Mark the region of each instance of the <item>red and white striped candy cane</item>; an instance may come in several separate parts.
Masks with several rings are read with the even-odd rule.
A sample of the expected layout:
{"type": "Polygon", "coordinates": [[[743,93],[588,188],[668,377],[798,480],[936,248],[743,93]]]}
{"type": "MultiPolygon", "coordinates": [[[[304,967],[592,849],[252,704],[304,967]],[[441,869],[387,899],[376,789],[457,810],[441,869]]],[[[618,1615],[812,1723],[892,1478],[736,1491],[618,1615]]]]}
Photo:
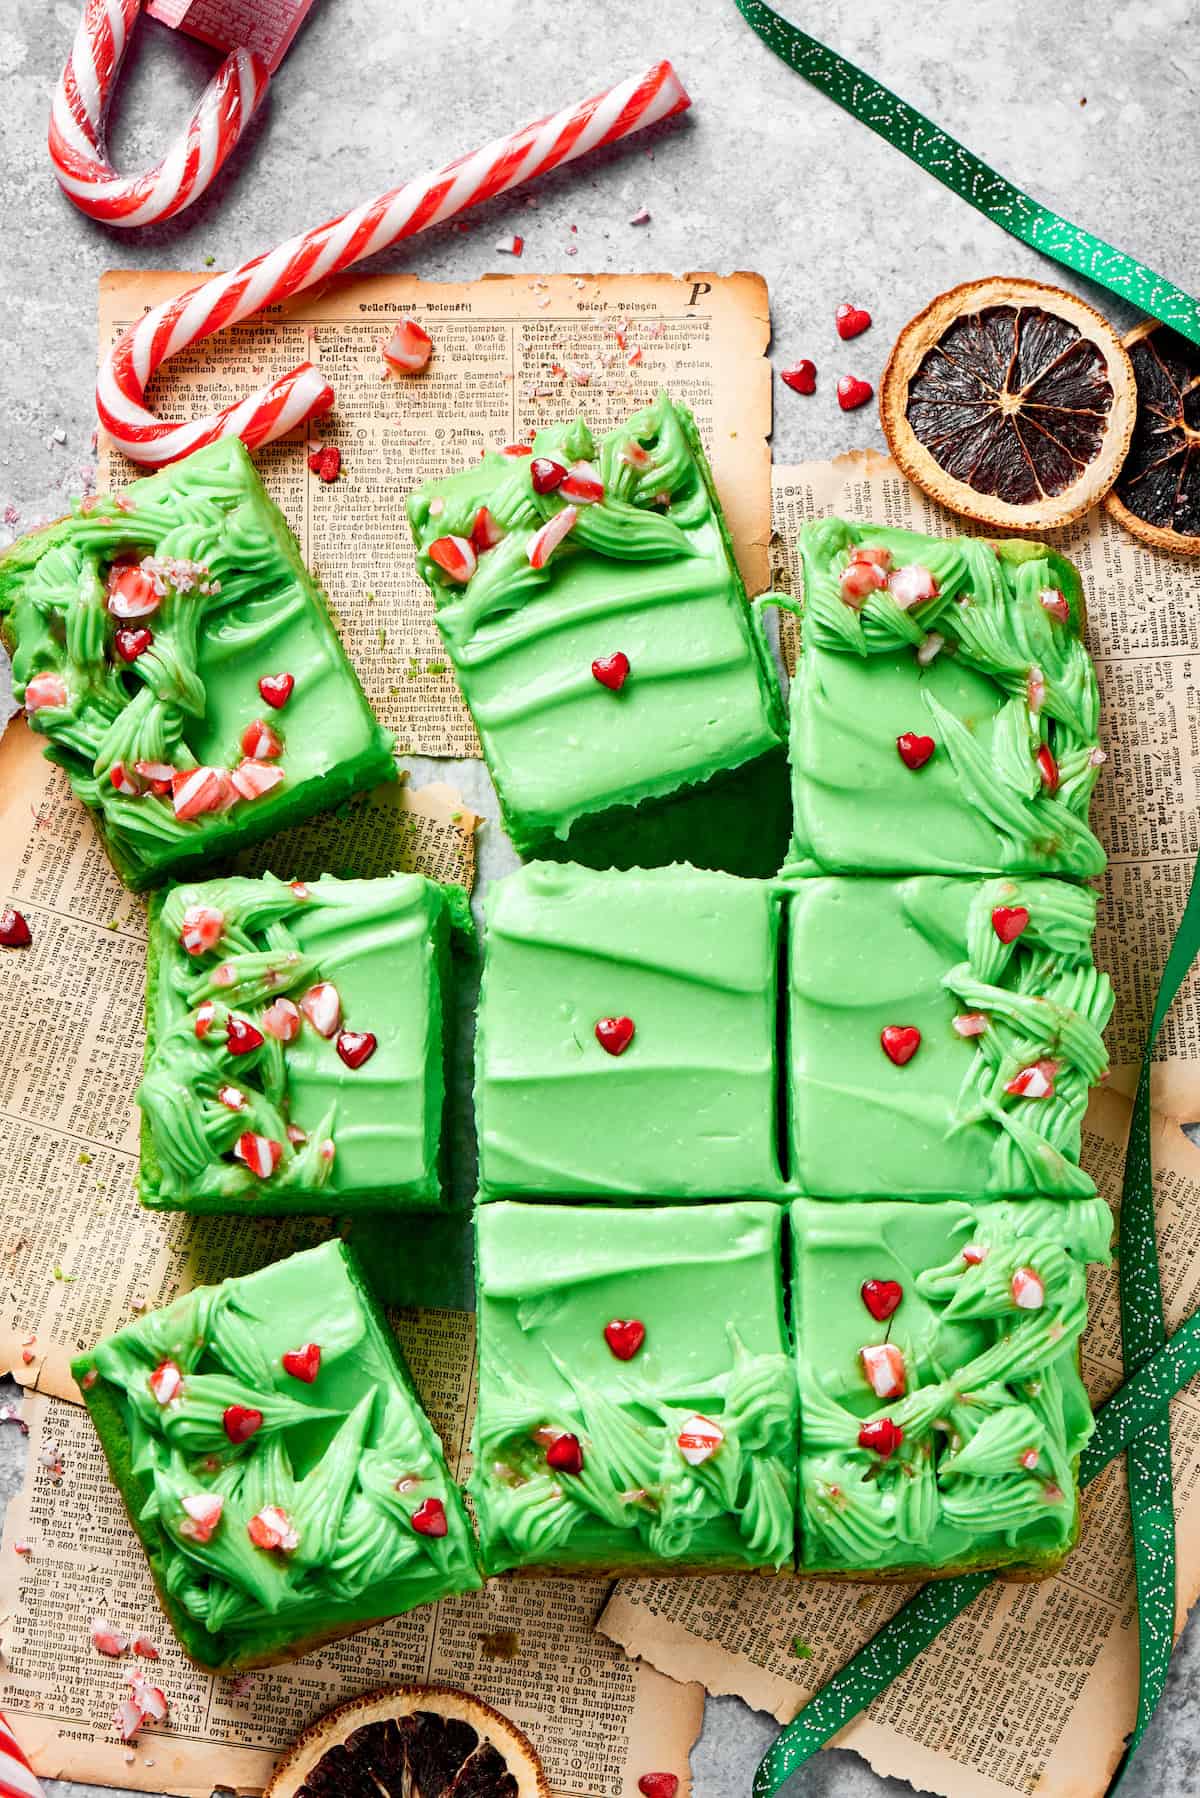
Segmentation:
{"type": "Polygon", "coordinates": [[[49,130],[49,151],[60,186],[75,205],[95,219],[121,227],[140,226],[172,217],[199,198],[236,146],[267,89],[270,71],[259,56],[243,49],[232,52],[207,87],[186,126],[161,161],[142,175],[121,177],[108,161],[104,135],[105,115],[143,0],[88,0],[72,48],[54,95],[49,130]]]}
{"type": "Polygon", "coordinates": [[[15,1738],[7,1721],[0,1712],[0,1798],[46,1798],[43,1789],[15,1738]]]}
{"type": "Polygon", "coordinates": [[[117,447],[136,462],[161,466],[224,436],[237,434],[252,448],[271,441],[333,405],[333,390],[309,361],[246,399],[204,419],[174,425],[157,419],[145,406],[145,387],[161,363],[199,340],[317,283],[391,244],[575,158],[685,109],[691,102],[670,63],[664,60],[643,74],[582,103],[535,122],[429,174],[409,182],[155,308],[123,335],[103,361],[97,383],[97,411],[117,447]]]}

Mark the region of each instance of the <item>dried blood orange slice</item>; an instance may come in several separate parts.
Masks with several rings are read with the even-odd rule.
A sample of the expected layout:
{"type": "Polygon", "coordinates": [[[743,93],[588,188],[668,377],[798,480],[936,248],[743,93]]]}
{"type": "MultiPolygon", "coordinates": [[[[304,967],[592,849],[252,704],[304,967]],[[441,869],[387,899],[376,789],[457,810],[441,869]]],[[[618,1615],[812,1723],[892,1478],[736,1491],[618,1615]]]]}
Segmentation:
{"type": "Polygon", "coordinates": [[[940,295],[905,327],[893,348],[880,388],[880,417],[895,461],[920,488],[954,511],[988,525],[1026,531],[1069,523],[1105,496],[1118,475],[1133,432],[1136,388],[1128,355],[1109,324],[1089,306],[1061,289],[1028,280],[995,277],[962,285],[940,295]]]}
{"type": "Polygon", "coordinates": [[[1147,320],[1125,338],[1136,380],[1137,415],[1129,452],[1106,503],[1111,513],[1133,534],[1154,548],[1200,557],[1200,349],[1168,327],[1147,320]]]}
{"type": "Polygon", "coordinates": [[[524,1734],[494,1709],[466,1692],[435,1686],[402,1686],[380,1690],[342,1704],[312,1723],[280,1760],[263,1798],[457,1798],[551,1798],[541,1763],[524,1734]]]}

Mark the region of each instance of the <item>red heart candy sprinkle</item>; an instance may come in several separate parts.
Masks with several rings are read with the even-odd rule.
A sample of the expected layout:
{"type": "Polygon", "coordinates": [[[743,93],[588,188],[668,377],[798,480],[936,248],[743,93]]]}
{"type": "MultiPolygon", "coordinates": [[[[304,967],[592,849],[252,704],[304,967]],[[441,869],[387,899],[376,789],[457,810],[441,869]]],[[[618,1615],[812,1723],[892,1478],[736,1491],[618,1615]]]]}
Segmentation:
{"type": "Polygon", "coordinates": [[[461,536],[449,535],[437,539],[429,544],[427,552],[431,560],[447,574],[451,580],[459,584],[466,584],[475,572],[477,565],[476,551],[470,540],[461,536]]]}
{"type": "Polygon", "coordinates": [[[623,1016],[602,1018],[595,1024],[595,1035],[601,1047],[611,1056],[619,1056],[627,1049],[635,1034],[635,1026],[632,1019],[623,1016]]]}
{"type": "Polygon", "coordinates": [[[237,1014],[231,1014],[228,1021],[226,1047],[231,1055],[238,1056],[252,1052],[263,1045],[264,1037],[254,1024],[237,1014]]]}
{"type": "Polygon", "coordinates": [[[1009,944],[1023,933],[1030,921],[1030,915],[1026,907],[996,906],[991,913],[991,920],[995,933],[1001,942],[1009,944]]]}
{"type": "Polygon", "coordinates": [[[920,1046],[921,1034],[916,1026],[892,1026],[884,1027],[880,1034],[881,1045],[891,1061],[898,1066],[904,1065],[912,1059],[920,1046]]]}
{"type": "Polygon", "coordinates": [[[615,1357],[622,1361],[629,1361],[635,1356],[645,1340],[646,1332],[644,1324],[636,1319],[613,1319],[604,1328],[603,1334],[607,1344],[615,1357]]]}
{"type": "Polygon", "coordinates": [[[882,1418],[863,1424],[858,1433],[858,1446],[876,1454],[883,1460],[887,1460],[900,1446],[903,1440],[903,1430],[889,1418],[882,1418]]]}
{"type": "Polygon", "coordinates": [[[906,1389],[906,1371],[902,1352],[894,1343],[864,1346],[860,1351],[860,1357],[865,1375],[876,1397],[887,1400],[904,1396],[906,1389]]]}
{"type": "Polygon", "coordinates": [[[153,641],[153,633],[147,627],[124,627],[117,630],[114,636],[114,647],[119,658],[126,663],[132,663],[150,647],[153,641]]]}
{"type": "Polygon", "coordinates": [[[312,472],[316,473],[323,483],[330,484],[336,481],[341,469],[341,453],[338,447],[330,445],[320,447],[308,455],[308,466],[312,472]]]}
{"type": "Polygon", "coordinates": [[[295,677],[290,673],[283,672],[273,675],[265,675],[257,682],[260,695],[266,703],[277,709],[283,707],[290,697],[295,685],[295,677]]]}
{"type": "Polygon", "coordinates": [[[607,656],[593,660],[591,664],[591,672],[597,682],[612,691],[620,691],[629,675],[631,666],[628,657],[622,652],[618,651],[607,656]]]}
{"type": "Polygon", "coordinates": [[[903,1299],[903,1289],[901,1284],[894,1280],[867,1279],[860,1287],[860,1294],[865,1307],[876,1321],[885,1321],[897,1310],[903,1299]]]}
{"type": "Polygon", "coordinates": [[[793,367],[781,371],[780,377],[786,386],[792,390],[805,395],[811,395],[816,389],[817,369],[815,363],[808,359],[803,359],[793,367]]]}
{"type": "Polygon", "coordinates": [[[10,906],[0,911],[0,946],[14,948],[31,946],[32,938],[28,924],[24,916],[14,908],[10,906]]]}
{"type": "Polygon", "coordinates": [[[545,1456],[546,1464],[556,1471],[573,1475],[577,1475],[582,1472],[584,1464],[583,1452],[578,1437],[570,1433],[563,1433],[555,1437],[547,1446],[545,1456]]]}
{"type": "Polygon", "coordinates": [[[858,408],[869,402],[873,396],[874,390],[869,382],[849,375],[840,377],[837,386],[838,404],[843,411],[850,411],[858,408]]]}
{"type": "Polygon", "coordinates": [[[222,1416],[223,1428],[230,1442],[236,1445],[242,1444],[255,1434],[263,1426],[264,1418],[261,1410],[240,1404],[232,1404],[225,1409],[222,1416]]]}
{"type": "Polygon", "coordinates": [[[415,1532],[431,1538],[446,1537],[448,1530],[448,1522],[442,1501],[433,1496],[425,1500],[411,1516],[411,1525],[415,1532]]]}
{"type": "Polygon", "coordinates": [[[337,1053],[345,1065],[352,1069],[360,1068],[374,1053],[377,1047],[377,1038],[373,1033],[348,1031],[344,1030],[338,1036],[336,1044],[337,1053]]]}
{"type": "Polygon", "coordinates": [[[281,1359],[285,1372],[307,1384],[313,1384],[316,1380],[320,1369],[321,1359],[321,1350],[318,1344],[310,1342],[298,1349],[285,1352],[281,1359]]]}
{"type": "Polygon", "coordinates": [[[905,732],[896,738],[896,746],[900,758],[909,769],[914,771],[925,765],[935,753],[935,741],[932,737],[911,732],[905,732]]]}
{"type": "Polygon", "coordinates": [[[1051,794],[1057,791],[1060,780],[1059,768],[1052,752],[1047,745],[1043,744],[1037,750],[1036,759],[1043,784],[1047,792],[1051,794]]]}
{"type": "Polygon", "coordinates": [[[542,495],[555,491],[567,477],[568,471],[564,465],[549,457],[539,456],[533,458],[530,464],[530,478],[535,492],[542,495]]]}
{"type": "Polygon", "coordinates": [[[672,1772],[649,1772],[639,1777],[638,1789],[644,1798],[676,1798],[679,1786],[679,1777],[672,1772]]]}
{"type": "Polygon", "coordinates": [[[863,333],[870,327],[872,320],[870,313],[849,303],[842,303],[837,308],[835,316],[835,326],[838,335],[843,341],[852,339],[863,333]]]}

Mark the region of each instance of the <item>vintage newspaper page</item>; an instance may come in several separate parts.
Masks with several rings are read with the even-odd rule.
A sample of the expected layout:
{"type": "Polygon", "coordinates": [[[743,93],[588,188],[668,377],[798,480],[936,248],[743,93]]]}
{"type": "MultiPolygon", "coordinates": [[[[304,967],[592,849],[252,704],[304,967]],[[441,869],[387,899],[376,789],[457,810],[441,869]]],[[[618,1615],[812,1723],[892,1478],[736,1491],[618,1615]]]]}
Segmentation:
{"type": "MultiPolygon", "coordinates": [[[[486,448],[527,439],[543,423],[582,413],[596,429],[614,427],[665,387],[696,412],[750,591],[759,592],[767,582],[770,391],[767,288],[756,274],[619,277],[615,275],[489,276],[471,285],[437,285],[406,276],[348,277],[303,294],[172,359],[150,385],[150,403],[161,416],[191,417],[230,403],[306,359],[318,363],[337,392],[334,412],[310,426],[310,446],[335,443],[342,452],[342,474],[328,486],[311,473],[294,437],[256,451],[256,464],[299,538],[306,562],[326,589],[368,697],[402,753],[478,755],[477,739],[434,624],[433,600],[416,574],[404,501],[422,479],[468,465],[486,448]],[[416,317],[434,339],[434,358],[420,376],[389,376],[379,347],[406,313],[416,317]]],[[[100,343],[105,346],[147,309],[204,278],[195,274],[123,271],[104,276],[100,290],[100,343]]],[[[98,486],[122,485],[139,472],[108,445],[100,433],[98,486]]]]}
{"type": "MultiPolygon", "coordinates": [[[[444,1683],[474,1691],[517,1721],[538,1749],[557,1798],[636,1798],[639,1773],[664,1767],[677,1769],[686,1796],[688,1755],[702,1723],[703,1692],[632,1662],[593,1628],[608,1585],[598,1580],[493,1580],[483,1592],[449,1600],[331,1645],[299,1662],[229,1679],[202,1674],[184,1658],[159,1611],[145,1559],[112,1485],[85,1410],[38,1397],[25,1406],[31,1450],[25,1487],[8,1509],[0,1555],[1,1706],[39,1773],[186,1798],[208,1798],[213,1789],[260,1793],[277,1755],[310,1720],[337,1702],[390,1683],[444,1683]],[[105,1660],[90,1646],[90,1623],[99,1614],[131,1635],[145,1630],[161,1656],[151,1667],[171,1706],[166,1725],[144,1730],[128,1749],[118,1741],[111,1719],[135,1660],[105,1660]]],[[[463,1312],[427,1311],[398,1318],[403,1347],[453,1465],[463,1471],[473,1367],[473,1319],[463,1312]]]]}
{"type": "MultiPolygon", "coordinates": [[[[1121,1463],[1109,1468],[1085,1494],[1083,1543],[1058,1577],[1040,1584],[996,1583],[862,1716],[840,1733],[836,1743],[862,1753],[876,1770],[948,1798],[999,1798],[1036,1791],[1040,1798],[1071,1798],[1105,1789],[1133,1720],[1137,1671],[1133,1571],[1121,1463]]],[[[1117,1209],[1133,1077],[1166,948],[1183,907],[1200,836],[1200,742],[1195,734],[1200,635],[1197,569],[1154,554],[1129,538],[1101,511],[1055,537],[1081,567],[1089,603],[1089,634],[1105,701],[1107,755],[1093,816],[1110,854],[1095,955],[1112,973],[1118,1003],[1108,1035],[1114,1075],[1093,1098],[1084,1131],[1084,1161],[1117,1209]]],[[[740,1697],[786,1721],[874,1633],[914,1587],[722,1578],[685,1583],[621,1582],[602,1617],[600,1629],[671,1676],[740,1697]]],[[[1169,1329],[1200,1303],[1200,1153],[1179,1127],[1200,1118],[1200,990],[1193,974],[1162,1037],[1163,1059],[1156,1066],[1155,1186],[1169,1329]]],[[[961,529],[878,456],[868,453],[774,473],[776,581],[796,589],[795,532],[806,518],[832,513],[947,533],[961,529]]],[[[1177,1627],[1200,1592],[1200,1392],[1193,1383],[1172,1406],[1179,1543],[1177,1627]]],[[[1101,1401],[1121,1381],[1120,1331],[1114,1270],[1093,1269],[1083,1368],[1094,1398],[1101,1401]]]]}

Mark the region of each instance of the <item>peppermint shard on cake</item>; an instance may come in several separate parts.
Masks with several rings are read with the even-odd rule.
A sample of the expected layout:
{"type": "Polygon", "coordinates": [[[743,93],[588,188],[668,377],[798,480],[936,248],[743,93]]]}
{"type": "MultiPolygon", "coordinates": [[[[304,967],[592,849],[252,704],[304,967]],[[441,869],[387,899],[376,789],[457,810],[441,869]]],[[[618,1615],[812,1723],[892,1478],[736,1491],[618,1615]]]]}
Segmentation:
{"type": "Polygon", "coordinates": [[[1098,874],[1106,858],[1088,823],[1089,798],[1104,756],[1098,740],[1099,701],[1094,669],[1083,641],[1084,609],[1078,573],[1060,553],[1034,542],[928,538],[906,531],[826,520],[804,527],[798,539],[804,587],[801,654],[791,696],[791,751],[794,821],[793,863],[803,872],[1098,874]]]}
{"type": "Polygon", "coordinates": [[[247,1276],[187,1293],[162,1310],[143,1315],[72,1365],[103,1445],[111,1473],[147,1553],[162,1605],[183,1648],[199,1666],[220,1672],[294,1658],[337,1636],[479,1584],[470,1529],[438,1440],[416,1397],[393,1335],[347,1245],[333,1241],[247,1276]]]}
{"type": "Polygon", "coordinates": [[[138,1098],[143,1114],[140,1195],[147,1206],[208,1212],[317,1213],[394,1209],[431,1210],[441,1205],[439,1172],[451,931],[470,928],[466,894],[409,873],[371,880],[324,877],[308,883],[235,877],[171,889],[151,904],[146,1066],[138,1098]]]}
{"type": "Polygon", "coordinates": [[[1108,1261],[1112,1217],[1102,1199],[1050,1199],[921,1205],[894,1200],[832,1204],[805,1199],[792,1205],[793,1309],[800,1412],[799,1518],[800,1566],[805,1573],[923,1577],[973,1568],[1013,1566],[1038,1576],[1050,1573],[1073,1544],[1078,1528],[1077,1462],[1094,1426],[1077,1356],[1086,1320],[1086,1263],[1108,1261]]]}
{"type": "Polygon", "coordinates": [[[1080,1129],[1089,1089],[1108,1067],[1101,1035],[1114,1002],[1108,978],[1091,961],[1095,895],[1067,881],[1019,878],[979,881],[920,875],[905,879],[818,877],[796,882],[788,899],[790,1167],[798,1191],[817,1197],[1091,1195],[1095,1184],[1079,1167],[1080,1129]]]}
{"type": "MultiPolygon", "coordinates": [[[[489,453],[463,473],[426,483],[408,501],[420,572],[434,593],[438,623],[478,730],[510,836],[523,854],[548,838],[566,839],[574,826],[691,789],[762,759],[783,744],[785,728],[774,666],[746,596],[692,416],[662,395],[623,427],[597,440],[582,419],[540,431],[533,443],[489,453]]],[[[658,847],[648,829],[638,846],[643,860],[658,847]]]]}
{"type": "Polygon", "coordinates": [[[377,725],[336,636],[321,591],[308,574],[284,517],[269,499],[241,442],[228,437],[112,496],[81,501],[70,516],[17,542],[0,559],[0,635],[13,658],[14,695],[94,818],[109,856],[125,884],[142,889],[226,861],[237,849],[396,775],[389,736],[377,725]]]}
{"type": "Polygon", "coordinates": [[[686,1208],[545,1207],[504,1202],[477,1211],[478,1395],[472,1487],[486,1572],[529,1567],[568,1572],[792,1567],[794,1539],[795,1381],[788,1355],[779,1258],[782,1208],[750,1202],[686,1208]]]}
{"type": "Polygon", "coordinates": [[[534,863],[496,884],[489,896],[485,961],[476,1040],[476,1112],[482,1197],[710,1199],[737,1195],[782,1197],[783,1184],[776,1148],[776,966],[780,902],[771,885],[685,867],[598,873],[569,864],[534,863]]]}

